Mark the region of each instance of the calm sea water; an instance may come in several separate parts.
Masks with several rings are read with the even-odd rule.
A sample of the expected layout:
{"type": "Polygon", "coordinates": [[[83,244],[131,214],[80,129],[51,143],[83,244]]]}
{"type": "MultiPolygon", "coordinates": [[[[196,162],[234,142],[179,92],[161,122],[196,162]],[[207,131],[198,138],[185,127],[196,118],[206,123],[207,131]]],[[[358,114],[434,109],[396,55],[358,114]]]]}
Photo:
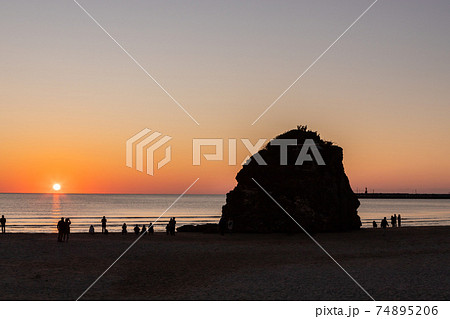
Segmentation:
{"type": "MultiPolygon", "coordinates": [[[[101,230],[100,221],[104,214],[108,220],[108,230],[115,232],[121,231],[121,225],[126,222],[131,232],[135,224],[148,224],[160,216],[172,203],[179,195],[96,195],[72,194],[68,195],[38,194],[0,194],[0,214],[4,214],[7,219],[7,232],[56,232],[56,224],[61,217],[68,217],[72,220],[71,232],[87,232],[90,225],[94,225],[97,231],[101,230]]],[[[364,227],[371,227],[372,220],[380,221],[384,216],[388,218],[395,213],[402,215],[402,226],[417,226],[450,225],[450,199],[361,199],[361,204],[359,212],[364,227]]],[[[185,195],[161,218],[155,227],[155,231],[164,231],[165,225],[170,217],[176,217],[177,226],[188,224],[211,223],[217,223],[221,214],[221,208],[225,201],[225,195],[185,195]]]]}

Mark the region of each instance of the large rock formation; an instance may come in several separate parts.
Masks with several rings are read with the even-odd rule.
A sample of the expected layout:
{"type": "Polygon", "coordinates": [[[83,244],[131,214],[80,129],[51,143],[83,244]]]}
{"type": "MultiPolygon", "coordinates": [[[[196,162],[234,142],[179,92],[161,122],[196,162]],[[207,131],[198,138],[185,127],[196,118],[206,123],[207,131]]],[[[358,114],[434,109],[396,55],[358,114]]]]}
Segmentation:
{"type": "Polygon", "coordinates": [[[268,143],[266,147],[253,155],[236,176],[237,186],[227,194],[226,203],[222,209],[221,225],[232,224],[234,232],[302,232],[295,223],[256,183],[260,184],[302,227],[311,232],[342,231],[360,229],[361,223],[356,211],[360,203],[351,188],[343,166],[343,150],[331,142],[323,141],[317,133],[310,131],[302,126],[278,136],[276,140],[287,139],[296,140],[296,145],[287,146],[287,165],[281,165],[281,146],[268,143]],[[297,158],[302,157],[301,148],[313,141],[326,165],[319,165],[320,159],[315,157],[312,147],[307,153],[313,161],[304,161],[302,165],[298,165],[297,158]],[[257,159],[261,162],[261,157],[268,165],[259,165],[257,159]]]}

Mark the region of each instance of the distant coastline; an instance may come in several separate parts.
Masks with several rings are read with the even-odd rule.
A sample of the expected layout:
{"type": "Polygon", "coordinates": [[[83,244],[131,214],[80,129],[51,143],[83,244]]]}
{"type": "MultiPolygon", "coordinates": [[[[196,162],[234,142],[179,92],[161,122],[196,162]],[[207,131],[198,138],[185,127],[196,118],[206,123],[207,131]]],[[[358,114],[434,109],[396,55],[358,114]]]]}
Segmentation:
{"type": "Polygon", "coordinates": [[[400,193],[356,193],[356,194],[358,198],[377,199],[450,199],[450,194],[422,194],[400,193]]]}

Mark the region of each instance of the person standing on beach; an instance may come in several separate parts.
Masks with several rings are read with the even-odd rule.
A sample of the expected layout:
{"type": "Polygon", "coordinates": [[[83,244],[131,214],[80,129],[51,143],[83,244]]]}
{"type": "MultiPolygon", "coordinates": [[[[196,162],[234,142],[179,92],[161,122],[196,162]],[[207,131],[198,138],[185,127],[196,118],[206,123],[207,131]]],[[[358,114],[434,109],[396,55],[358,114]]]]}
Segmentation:
{"type": "Polygon", "coordinates": [[[57,225],[58,233],[58,242],[62,242],[64,232],[65,224],[63,216],[60,221],[59,221],[57,225]]]}
{"type": "Polygon", "coordinates": [[[401,215],[399,214],[397,218],[398,222],[398,227],[401,227],[401,215]]]}
{"type": "Polygon", "coordinates": [[[64,241],[68,242],[70,233],[70,227],[71,223],[70,218],[66,218],[64,225],[64,229],[63,240],[64,241]]]}
{"type": "Polygon", "coordinates": [[[397,218],[396,214],[394,214],[393,219],[394,224],[393,227],[397,227],[397,218]]]}
{"type": "Polygon", "coordinates": [[[380,224],[381,228],[385,228],[384,229],[388,226],[387,218],[385,216],[384,219],[383,218],[380,224]]]}
{"type": "Polygon", "coordinates": [[[122,226],[122,235],[128,234],[127,233],[127,226],[125,222],[122,226]]]}
{"type": "Polygon", "coordinates": [[[377,224],[375,220],[373,222],[373,228],[377,228],[377,224]]]}
{"type": "Polygon", "coordinates": [[[134,229],[135,234],[138,235],[139,235],[140,231],[140,229],[138,225],[136,225],[134,229]]]}
{"type": "Polygon", "coordinates": [[[174,216],[172,219],[172,224],[170,230],[171,228],[171,235],[174,236],[175,236],[176,225],[176,221],[174,216]]]}
{"type": "Polygon", "coordinates": [[[106,226],[107,220],[105,216],[104,215],[101,221],[102,227],[102,233],[106,233],[106,226]]]}
{"type": "Polygon", "coordinates": [[[148,233],[151,235],[155,234],[154,233],[154,228],[153,223],[151,223],[149,224],[148,233]]]}
{"type": "Polygon", "coordinates": [[[0,220],[1,228],[1,232],[4,233],[5,233],[6,229],[5,231],[6,227],[6,218],[4,216],[3,214],[0,220]]]}
{"type": "Polygon", "coordinates": [[[171,217],[167,225],[166,226],[166,235],[169,235],[171,232],[172,219],[171,217]]]}
{"type": "Polygon", "coordinates": [[[145,223],[142,227],[141,232],[141,234],[145,234],[147,229],[146,228],[145,223]]]}

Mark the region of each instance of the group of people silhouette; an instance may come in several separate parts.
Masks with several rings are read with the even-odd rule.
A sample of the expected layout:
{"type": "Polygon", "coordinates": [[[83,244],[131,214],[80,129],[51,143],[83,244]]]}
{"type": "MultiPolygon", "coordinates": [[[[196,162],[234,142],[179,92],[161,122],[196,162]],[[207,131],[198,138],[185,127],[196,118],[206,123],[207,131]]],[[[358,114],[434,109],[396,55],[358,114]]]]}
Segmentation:
{"type": "MultiPolygon", "coordinates": [[[[141,229],[137,223],[133,229],[133,230],[136,235],[144,234],[146,233],[152,235],[154,234],[154,226],[152,222],[148,226],[148,231],[145,224],[143,224],[141,229]]],[[[175,226],[176,224],[175,217],[171,218],[167,226],[166,227],[166,231],[168,235],[175,235],[175,226]]],[[[107,220],[105,216],[103,216],[102,220],[101,218],[102,232],[104,234],[108,234],[107,225],[107,220]]],[[[122,232],[121,230],[122,235],[126,235],[128,232],[128,225],[124,222],[122,226],[122,232]]],[[[93,225],[90,225],[89,231],[90,235],[95,233],[95,229],[93,225]]]]}
{"type": "MultiPolygon", "coordinates": [[[[105,216],[103,216],[101,220],[102,233],[104,234],[108,234],[108,231],[106,227],[107,223],[107,220],[105,216]]],[[[94,234],[95,233],[95,229],[93,225],[90,225],[89,232],[90,234],[94,234]]]]}
{"type": "Polygon", "coordinates": [[[57,226],[58,234],[58,242],[69,242],[70,228],[71,223],[70,218],[66,218],[65,221],[63,217],[60,218],[62,219],[58,222],[57,226]]]}
{"type": "MultiPolygon", "coordinates": [[[[141,228],[136,224],[133,230],[135,231],[133,232],[137,235],[148,233],[148,234],[153,235],[154,233],[154,228],[153,223],[150,223],[148,227],[148,231],[145,225],[146,224],[142,225],[142,228],[141,228]]],[[[123,223],[122,228],[122,235],[126,235],[128,232],[126,223],[123,223]]]]}
{"type": "MultiPolygon", "coordinates": [[[[58,233],[58,242],[67,242],[69,239],[70,231],[70,227],[71,223],[70,218],[64,219],[63,216],[57,225],[58,233]]],[[[142,234],[147,232],[152,235],[154,234],[154,228],[153,223],[149,223],[148,230],[144,224],[141,229],[137,224],[133,229],[136,235],[142,234]]],[[[174,236],[175,235],[176,223],[175,217],[171,217],[166,227],[166,234],[174,236]]],[[[395,214],[391,216],[391,227],[401,227],[402,218],[400,214],[395,214]]],[[[101,219],[102,231],[103,234],[108,234],[108,231],[106,227],[107,223],[107,220],[105,216],[101,219]]],[[[6,230],[6,219],[3,214],[0,219],[1,231],[4,234],[6,230]]],[[[385,216],[380,223],[380,228],[387,228],[389,224],[385,216]]],[[[127,234],[127,225],[125,222],[122,226],[122,235],[127,234]]],[[[93,225],[90,225],[89,232],[90,234],[94,234],[95,230],[93,225]]],[[[377,228],[378,226],[375,220],[373,222],[373,228],[377,228]]],[[[228,229],[233,226],[228,225],[228,229]]],[[[222,226],[221,228],[221,233],[223,234],[222,226]]]]}
{"type": "Polygon", "coordinates": [[[176,222],[175,217],[171,217],[167,225],[166,226],[166,234],[169,235],[175,236],[176,222]]]}
{"type": "MultiPolygon", "coordinates": [[[[401,223],[402,219],[400,214],[398,214],[398,216],[395,214],[391,216],[391,227],[401,227],[401,223]]],[[[381,220],[380,227],[382,228],[386,228],[390,225],[389,224],[386,217],[385,217],[381,220]]],[[[378,227],[376,221],[373,221],[373,228],[377,228],[378,227]]]]}

